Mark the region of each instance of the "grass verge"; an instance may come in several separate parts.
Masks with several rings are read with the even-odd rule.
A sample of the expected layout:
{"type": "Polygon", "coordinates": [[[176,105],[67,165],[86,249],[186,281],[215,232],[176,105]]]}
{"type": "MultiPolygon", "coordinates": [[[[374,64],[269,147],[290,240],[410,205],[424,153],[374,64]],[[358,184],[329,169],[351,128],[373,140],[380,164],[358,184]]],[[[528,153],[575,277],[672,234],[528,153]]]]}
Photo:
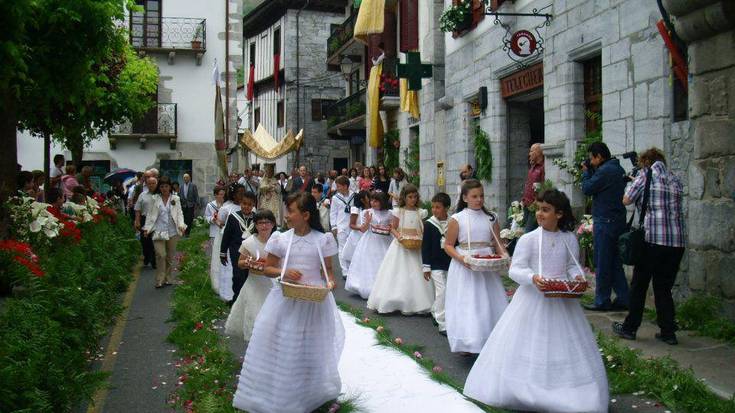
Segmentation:
{"type": "MultiPolygon", "coordinates": [[[[723,316],[723,307],[722,300],[718,297],[706,294],[695,294],[677,306],[676,313],[676,320],[679,327],[684,330],[692,331],[699,335],[709,337],[727,342],[731,344],[735,344],[735,322],[723,316]]],[[[645,309],[645,316],[650,320],[656,321],[656,313],[655,309],[645,309]]]]}

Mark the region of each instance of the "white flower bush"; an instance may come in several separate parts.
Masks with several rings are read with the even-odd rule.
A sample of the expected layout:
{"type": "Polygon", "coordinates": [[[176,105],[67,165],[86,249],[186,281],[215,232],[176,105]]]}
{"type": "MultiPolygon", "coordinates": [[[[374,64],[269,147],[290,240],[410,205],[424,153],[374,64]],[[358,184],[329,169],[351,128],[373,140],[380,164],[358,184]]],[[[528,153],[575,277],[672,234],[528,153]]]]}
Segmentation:
{"type": "Polygon", "coordinates": [[[49,239],[57,237],[61,229],[61,225],[56,217],[47,210],[50,205],[45,203],[37,202],[29,197],[13,197],[8,200],[7,205],[12,222],[12,229],[19,241],[28,242],[33,238],[41,234],[49,239]]]}
{"type": "Polygon", "coordinates": [[[503,229],[500,233],[500,237],[507,240],[512,240],[521,237],[525,232],[523,227],[524,221],[524,214],[523,207],[519,201],[513,201],[508,210],[508,219],[510,220],[511,224],[510,228],[503,229]]]}

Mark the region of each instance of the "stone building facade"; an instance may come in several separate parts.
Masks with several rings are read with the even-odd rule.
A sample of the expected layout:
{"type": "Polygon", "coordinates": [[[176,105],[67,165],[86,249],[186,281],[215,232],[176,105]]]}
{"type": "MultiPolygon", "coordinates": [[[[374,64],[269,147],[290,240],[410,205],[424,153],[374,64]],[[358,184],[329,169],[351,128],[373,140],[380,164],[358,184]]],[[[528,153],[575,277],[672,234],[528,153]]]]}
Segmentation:
{"type": "Polygon", "coordinates": [[[675,31],[687,45],[689,60],[689,122],[682,126],[681,136],[687,137],[678,142],[672,138],[672,144],[677,150],[671,155],[679,162],[676,167],[688,180],[688,271],[685,278],[677,280],[685,290],[703,291],[725,298],[730,316],[735,319],[735,276],[732,271],[735,261],[735,225],[732,218],[735,213],[735,3],[728,1],[704,1],[664,0],[664,8],[672,15],[675,31]]]}
{"type": "MultiPolygon", "coordinates": [[[[320,117],[312,116],[312,105],[321,100],[335,101],[343,96],[343,81],[338,74],[327,72],[327,45],[325,41],[330,35],[331,27],[343,22],[346,1],[279,1],[263,2],[244,17],[243,52],[245,59],[245,84],[249,82],[249,64],[255,64],[254,93],[252,101],[246,101],[241,113],[246,111],[250,122],[249,128],[254,131],[261,121],[275,139],[281,139],[289,129],[296,133],[304,129],[304,141],[298,155],[298,164],[307,166],[310,171],[321,172],[334,168],[335,160],[349,158],[349,146],[346,142],[327,139],[326,122],[320,117]],[[280,41],[280,71],[279,88],[275,89],[274,74],[274,56],[276,49],[274,42],[280,41]]],[[[296,165],[296,153],[276,161],[276,171],[287,171],[296,165]]],[[[248,155],[250,164],[272,162],[259,159],[254,155],[248,155]]]]}
{"type": "MultiPolygon", "coordinates": [[[[690,15],[683,25],[689,27],[690,89],[688,94],[670,68],[669,51],[656,25],[663,18],[655,0],[524,0],[491,2],[496,11],[510,13],[546,13],[552,16],[547,26],[540,16],[497,16],[475,16],[471,30],[437,35],[439,15],[454,2],[443,0],[422,11],[434,29],[421,34],[422,55],[430,55],[435,75],[422,83],[420,128],[421,192],[424,199],[440,189],[458,199],[459,169],[465,164],[477,165],[474,150],[475,131],[478,126],[487,133],[493,157],[492,182],[486,182],[486,205],[503,215],[510,202],[520,199],[527,168],[527,154],[531,143],[541,143],[546,156],[546,176],[569,195],[576,210],[583,211],[585,200],[569,172],[556,166],[555,159],[571,162],[581,141],[598,132],[615,156],[656,146],[664,150],[672,170],[685,182],[685,201],[690,245],[677,280],[679,297],[704,290],[733,300],[735,277],[726,272],[735,248],[735,229],[728,219],[733,213],[732,91],[733,59],[732,7],[725,1],[693,2],[708,7],[705,12],[685,1],[670,1],[673,15],[690,15]],[[543,52],[525,59],[521,68],[503,48],[504,40],[519,30],[527,30],[543,41],[543,52]],[[481,110],[481,88],[487,89],[487,106],[481,110]],[[447,179],[442,186],[437,179],[441,171],[447,179]]],[[[630,172],[633,164],[621,158],[621,165],[630,172]]]]}

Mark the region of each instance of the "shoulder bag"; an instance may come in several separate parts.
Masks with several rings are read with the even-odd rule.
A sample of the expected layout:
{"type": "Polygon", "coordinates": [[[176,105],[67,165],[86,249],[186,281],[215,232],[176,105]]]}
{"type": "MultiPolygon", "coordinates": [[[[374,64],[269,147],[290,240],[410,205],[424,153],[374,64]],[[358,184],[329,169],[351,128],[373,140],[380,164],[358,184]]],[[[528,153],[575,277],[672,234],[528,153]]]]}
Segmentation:
{"type": "Polygon", "coordinates": [[[639,224],[638,228],[633,228],[632,223],[636,212],[634,212],[627,224],[626,231],[618,238],[618,247],[621,260],[624,265],[638,265],[643,257],[643,252],[645,241],[645,232],[644,221],[649,201],[652,176],[650,168],[646,175],[646,181],[639,219],[639,224]]]}

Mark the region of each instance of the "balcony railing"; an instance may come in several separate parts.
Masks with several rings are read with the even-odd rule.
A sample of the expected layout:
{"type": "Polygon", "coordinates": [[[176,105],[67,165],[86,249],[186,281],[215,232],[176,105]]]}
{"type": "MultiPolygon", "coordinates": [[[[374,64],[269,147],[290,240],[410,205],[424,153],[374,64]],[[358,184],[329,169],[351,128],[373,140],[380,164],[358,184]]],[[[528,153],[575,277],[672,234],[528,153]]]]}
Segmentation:
{"type": "Polygon", "coordinates": [[[340,100],[329,106],[325,110],[328,129],[332,128],[364,115],[366,112],[366,89],[363,89],[356,93],[340,100]]]}
{"type": "Polygon", "coordinates": [[[347,19],[341,24],[334,28],[330,36],[327,41],[327,48],[328,52],[326,56],[330,57],[349,41],[353,38],[354,28],[357,16],[357,13],[355,13],[347,19]]]}
{"type": "Polygon", "coordinates": [[[198,18],[165,17],[153,18],[146,14],[133,12],[130,17],[129,24],[130,41],[132,46],[137,49],[147,50],[174,51],[180,50],[185,51],[204,52],[206,48],[206,19],[198,18]]]}
{"type": "Polygon", "coordinates": [[[172,149],[175,149],[177,134],[177,103],[158,103],[147,113],[141,119],[134,121],[126,120],[113,128],[109,134],[111,147],[114,149],[118,138],[139,138],[143,149],[147,138],[168,138],[172,149]]]}

